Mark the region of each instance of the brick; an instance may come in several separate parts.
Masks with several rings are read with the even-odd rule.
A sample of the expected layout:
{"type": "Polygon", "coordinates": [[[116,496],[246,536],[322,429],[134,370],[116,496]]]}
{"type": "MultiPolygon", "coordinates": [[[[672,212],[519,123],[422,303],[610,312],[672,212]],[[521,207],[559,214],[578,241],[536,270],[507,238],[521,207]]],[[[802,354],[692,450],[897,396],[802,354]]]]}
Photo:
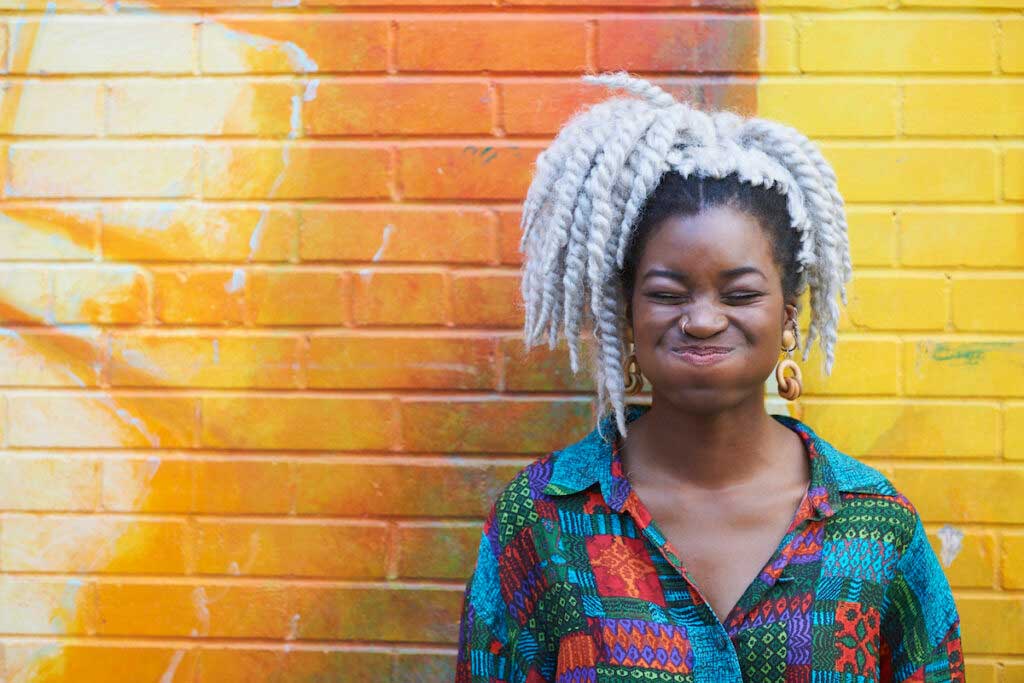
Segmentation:
{"type": "MultiPolygon", "coordinates": [[[[1002,683],[1021,683],[1024,679],[1024,663],[1010,662],[1004,664],[986,663],[986,669],[985,674],[991,677],[984,679],[986,683],[990,681],[993,683],[998,680],[1002,683]],[[1002,678],[996,679],[996,672],[997,666],[1002,678]],[[990,675],[988,670],[992,670],[990,675]]],[[[968,666],[966,673],[971,676],[972,683],[979,680],[969,666],[971,662],[965,659],[968,666]]]]}
{"type": "Polygon", "coordinates": [[[902,264],[912,266],[1017,267],[1024,262],[1024,211],[1017,209],[957,209],[945,210],[929,208],[925,209],[900,209],[898,213],[900,258],[902,264]]]}
{"type": "Polygon", "coordinates": [[[535,78],[500,81],[497,85],[502,107],[501,118],[504,130],[509,134],[540,135],[556,133],[574,114],[608,98],[609,90],[603,87],[587,84],[575,78],[555,81],[541,81],[535,78]]]}
{"type": "Polygon", "coordinates": [[[520,291],[520,275],[517,273],[457,271],[452,278],[452,299],[453,319],[456,325],[476,326],[523,327],[524,306],[520,291]]]}
{"type": "Polygon", "coordinates": [[[857,8],[888,8],[887,0],[766,0],[757,4],[761,8],[792,8],[796,9],[811,8],[816,8],[834,10],[845,10],[857,8]]]}
{"type": "Polygon", "coordinates": [[[518,467],[479,462],[458,462],[448,459],[404,459],[397,462],[391,458],[296,462],[296,514],[362,516],[374,515],[467,517],[482,519],[500,491],[513,477],[518,467]]]}
{"type": "Polygon", "coordinates": [[[974,331],[1024,331],[1024,277],[1017,275],[985,275],[971,276],[956,274],[953,279],[952,301],[953,307],[953,323],[957,330],[974,331]]]}
{"type": "Polygon", "coordinates": [[[800,67],[804,72],[883,73],[990,72],[994,66],[995,21],[978,17],[934,18],[909,15],[901,17],[880,19],[854,19],[850,17],[827,17],[805,18],[800,28],[800,67]],[[948,49],[951,44],[956,44],[957,50],[948,49]]]}
{"type": "Polygon", "coordinates": [[[366,19],[324,15],[303,16],[284,15],[277,17],[249,17],[226,16],[203,22],[201,30],[201,63],[204,73],[280,73],[383,72],[387,66],[387,45],[388,23],[381,19],[366,19]]]}
{"type": "Polygon", "coordinates": [[[485,452],[540,453],[563,447],[568,434],[579,434],[579,439],[593,428],[590,402],[574,400],[550,401],[516,400],[409,400],[401,402],[402,445],[404,451],[485,452]]]}
{"type": "Polygon", "coordinates": [[[1002,537],[1001,578],[1003,587],[1007,589],[1019,589],[1024,588],[1024,533],[1017,531],[1004,532],[1002,537]]]}
{"type": "Polygon", "coordinates": [[[520,226],[522,213],[519,209],[514,210],[498,210],[499,228],[499,246],[501,263],[504,264],[520,266],[523,262],[523,255],[519,250],[519,243],[523,234],[520,226]]]}
{"type": "Polygon", "coordinates": [[[236,522],[202,521],[198,522],[197,571],[202,574],[216,574],[246,576],[294,576],[358,579],[384,579],[388,554],[388,535],[385,523],[362,523],[288,522],[277,520],[254,522],[236,522]]]}
{"type": "Polygon", "coordinates": [[[1004,433],[1003,437],[1004,449],[1003,455],[1008,460],[1024,460],[1024,404],[1010,403],[1005,406],[1004,421],[1004,433]]]}
{"type": "Polygon", "coordinates": [[[191,507],[191,511],[208,514],[287,514],[292,509],[292,492],[290,482],[289,467],[286,462],[262,458],[244,459],[238,455],[225,460],[206,459],[192,463],[195,481],[191,507]]]}
{"type": "Polygon", "coordinates": [[[949,315],[946,279],[941,276],[919,275],[903,273],[892,275],[867,275],[855,273],[853,281],[848,285],[848,304],[842,312],[839,329],[878,330],[944,330],[949,315]]]}
{"type": "Polygon", "coordinates": [[[583,71],[586,67],[586,45],[585,22],[582,18],[576,19],[549,18],[534,15],[528,19],[505,17],[495,19],[457,18],[441,20],[420,18],[399,20],[397,34],[397,66],[400,71],[527,71],[536,72],[583,71]]]}
{"type": "Polygon", "coordinates": [[[997,8],[1016,9],[1020,6],[1012,0],[906,0],[902,6],[910,7],[965,8],[997,8]]]}
{"type": "Polygon", "coordinates": [[[388,149],[363,147],[350,144],[321,142],[314,145],[302,143],[257,143],[211,144],[204,148],[204,197],[215,199],[305,199],[328,198],[385,198],[389,197],[388,180],[388,149]]]}
{"type": "Polygon", "coordinates": [[[492,260],[496,230],[493,212],[469,207],[434,208],[408,207],[394,209],[317,207],[298,210],[301,227],[299,250],[300,258],[305,261],[364,261],[381,263],[402,262],[482,263],[492,260]]]}
{"type": "Polygon", "coordinates": [[[929,529],[928,537],[933,549],[943,565],[945,573],[951,585],[955,588],[967,587],[992,588],[997,559],[995,535],[990,531],[959,530],[964,534],[959,549],[950,553],[951,561],[944,557],[942,550],[941,528],[929,529]]]}
{"type": "Polygon", "coordinates": [[[298,387],[300,355],[298,337],[255,335],[238,336],[185,333],[165,334],[115,334],[111,339],[110,353],[109,382],[115,386],[212,387],[217,388],[293,388],[298,387]]]}
{"type": "Polygon", "coordinates": [[[292,588],[300,617],[297,631],[299,640],[316,639],[455,644],[464,590],[458,587],[435,588],[335,587],[304,587],[292,588]]]}
{"type": "MultiPolygon", "coordinates": [[[[968,652],[975,654],[1015,653],[1024,650],[1024,603],[1017,595],[973,596],[955,596],[958,610],[961,617],[963,643],[971,643],[966,646],[968,652]]],[[[1001,679],[1006,683],[1016,679],[1005,678],[1001,679]]]]}
{"type": "Polygon", "coordinates": [[[1006,149],[1003,155],[1003,198],[1010,200],[1024,200],[1024,147],[1006,149]]]}
{"type": "MultiPolygon", "coordinates": [[[[973,683],[997,683],[997,664],[991,661],[978,661],[968,654],[965,658],[965,680],[969,680],[973,683]]],[[[1015,680],[1011,677],[1006,680],[1011,682],[1015,680]]]]}
{"type": "Polygon", "coordinates": [[[149,304],[150,288],[145,272],[133,266],[116,266],[58,269],[53,274],[54,301],[53,308],[54,320],[59,323],[81,323],[128,324],[145,322],[151,317],[149,304]]]}
{"type": "Polygon", "coordinates": [[[192,444],[195,430],[195,400],[175,396],[89,395],[33,394],[8,398],[9,444],[18,447],[92,447],[115,448],[188,447],[192,444]]]}
{"type": "Polygon", "coordinates": [[[97,508],[100,498],[100,473],[95,459],[77,456],[71,457],[58,454],[19,454],[7,453],[0,461],[0,509],[28,511],[90,511],[97,508]]]}
{"type": "Polygon", "coordinates": [[[443,325],[447,321],[445,275],[441,272],[384,271],[376,269],[363,269],[353,275],[353,318],[356,325],[443,325]]]}
{"type": "Polygon", "coordinates": [[[411,652],[399,652],[396,656],[395,666],[393,679],[394,683],[417,683],[421,681],[442,680],[455,680],[455,658],[442,654],[411,652]]]}
{"type": "Polygon", "coordinates": [[[390,449],[396,428],[390,401],[359,398],[250,396],[242,397],[205,396],[202,400],[203,421],[202,440],[203,445],[220,448],[328,450],[390,449]]]}
{"type": "Polygon", "coordinates": [[[1024,17],[1004,17],[999,20],[1001,41],[999,45],[1000,65],[1003,71],[1007,73],[1024,73],[1024,17]]]}
{"type": "Polygon", "coordinates": [[[102,92],[98,83],[86,81],[39,81],[5,84],[0,89],[0,103],[6,115],[0,118],[0,132],[7,135],[86,136],[97,136],[103,131],[102,106],[102,92]]]}
{"type": "Polygon", "coordinates": [[[398,577],[403,578],[466,580],[472,574],[482,531],[480,524],[427,523],[401,524],[398,529],[398,577]]]}
{"type": "Polygon", "coordinates": [[[207,584],[176,584],[163,580],[158,583],[103,583],[95,586],[99,617],[98,634],[106,636],[141,636],[188,637],[283,638],[287,632],[290,615],[288,607],[289,595],[293,588],[283,584],[268,582],[239,585],[207,584]]]}
{"type": "Polygon", "coordinates": [[[904,363],[907,393],[913,395],[979,396],[984,397],[1009,396],[1024,396],[1024,366],[1020,362],[1020,355],[1024,348],[1024,344],[1014,340],[975,340],[960,338],[954,340],[921,339],[904,345],[904,363]]]}
{"type": "Polygon", "coordinates": [[[847,202],[906,201],[953,202],[960,201],[993,201],[995,197],[995,156],[991,149],[977,146],[930,144],[921,143],[868,146],[861,143],[829,143],[821,146],[826,157],[834,166],[842,193],[847,202]]]}
{"type": "Polygon", "coordinates": [[[476,337],[399,336],[395,335],[332,335],[312,335],[309,343],[307,373],[309,388],[369,389],[449,389],[482,390],[497,388],[496,345],[493,339],[476,337]]]}
{"type": "Polygon", "coordinates": [[[866,81],[860,82],[825,79],[808,80],[773,78],[761,79],[757,88],[758,116],[773,119],[795,127],[808,136],[815,138],[833,136],[890,137],[897,135],[897,114],[900,103],[899,85],[866,81]],[[830,106],[826,108],[819,107],[821,102],[829,102],[830,106]],[[850,116],[849,111],[857,111],[857,116],[850,116]]]}
{"type": "Polygon", "coordinates": [[[1021,83],[1007,82],[945,80],[941,83],[931,82],[909,83],[904,86],[904,133],[911,135],[960,136],[985,137],[995,135],[1021,135],[1024,131],[1024,88],[1021,83]]]}
{"type": "Polygon", "coordinates": [[[7,575],[0,577],[0,603],[5,607],[0,613],[0,633],[34,635],[82,635],[93,632],[98,616],[94,606],[95,586],[78,577],[64,578],[36,577],[7,575]]]}
{"type": "Polygon", "coordinates": [[[194,483],[196,466],[188,459],[155,454],[144,457],[129,457],[107,458],[102,461],[102,509],[115,512],[176,513],[185,513],[193,511],[194,483]]]}
{"type": "Polygon", "coordinates": [[[83,12],[98,11],[103,9],[102,0],[0,0],[0,9],[28,11],[35,10],[65,11],[83,12]]]}
{"type": "Polygon", "coordinates": [[[713,72],[758,72],[758,53],[761,43],[759,36],[761,18],[743,16],[735,17],[709,15],[695,17],[621,18],[599,19],[597,23],[597,40],[596,61],[599,70],[713,72]]]}
{"type": "Polygon", "coordinates": [[[572,373],[567,345],[564,339],[560,339],[555,351],[550,350],[546,341],[526,352],[520,337],[508,337],[501,340],[501,352],[504,371],[505,389],[511,391],[575,391],[586,392],[595,390],[595,383],[586,365],[587,350],[585,345],[581,344],[581,365],[577,375],[572,373]]]}
{"type": "MultiPolygon", "coordinates": [[[[609,97],[610,92],[607,88],[582,82],[578,79],[551,78],[542,80],[538,78],[511,78],[497,83],[501,104],[503,129],[509,134],[548,135],[556,133],[572,116],[609,97]]],[[[699,107],[729,108],[754,114],[758,106],[756,89],[753,83],[744,83],[741,77],[731,78],[727,85],[710,77],[701,78],[655,77],[647,79],[671,93],[677,100],[689,102],[699,107]]]]}
{"type": "Polygon", "coordinates": [[[376,82],[321,81],[316,90],[316,96],[303,107],[304,132],[309,136],[332,135],[368,135],[491,134],[493,99],[486,82],[447,81],[400,79],[376,82]]]}
{"type": "Polygon", "coordinates": [[[298,100],[298,90],[294,84],[277,82],[183,79],[179,80],[156,79],[113,82],[110,87],[107,112],[108,134],[123,136],[165,135],[170,136],[199,135],[222,135],[285,136],[292,132],[292,110],[298,100]]]}
{"type": "Polygon", "coordinates": [[[894,218],[896,212],[889,210],[865,209],[857,207],[847,207],[848,230],[852,262],[855,268],[867,266],[893,266],[897,260],[897,230],[894,218]]]}
{"type": "Polygon", "coordinates": [[[188,143],[100,142],[87,141],[78,143],[20,142],[9,147],[9,178],[7,192],[8,197],[76,198],[124,197],[129,198],[168,198],[189,196],[196,190],[198,172],[197,153],[188,143]]]}
{"type": "Polygon", "coordinates": [[[128,680],[152,680],[167,683],[190,683],[195,675],[198,658],[198,649],[132,645],[76,644],[55,641],[6,645],[8,672],[19,679],[48,683],[73,680],[82,682],[104,680],[113,670],[128,680]],[[40,656],[49,652],[57,656],[40,656]]]}
{"type": "Polygon", "coordinates": [[[116,16],[91,17],[47,17],[43,19],[19,19],[11,32],[10,49],[10,73],[52,74],[192,73],[196,58],[193,37],[194,20],[188,17],[162,16],[158,18],[143,18],[116,16]]]}
{"type": "Polygon", "coordinates": [[[154,315],[160,322],[172,324],[217,325],[240,323],[244,317],[244,294],[247,277],[246,271],[240,269],[191,270],[159,271],[154,273],[154,315]]]}
{"type": "Polygon", "coordinates": [[[9,516],[4,520],[2,542],[0,546],[0,563],[6,571],[76,573],[81,574],[104,573],[142,573],[180,574],[186,571],[184,550],[186,529],[183,521],[132,520],[119,517],[93,515],[52,517],[35,515],[33,516],[9,516]],[[131,552],[111,552],[114,546],[130,548],[131,552]]]}
{"type": "Polygon", "coordinates": [[[391,653],[378,651],[363,652],[359,651],[332,649],[318,645],[315,650],[302,649],[288,644],[282,649],[265,649],[251,647],[221,647],[205,646],[200,653],[200,674],[194,683],[219,683],[230,680],[243,680],[249,683],[284,683],[297,680],[342,680],[354,683],[373,683],[390,680],[392,662],[391,653]]]}
{"type": "Polygon", "coordinates": [[[304,269],[291,269],[278,271],[256,271],[251,274],[248,301],[248,318],[258,325],[336,325],[347,321],[347,288],[341,273],[337,271],[304,269]]]}
{"type": "Polygon", "coordinates": [[[295,212],[277,207],[247,208],[205,207],[193,204],[163,203],[159,204],[128,203],[103,206],[102,250],[105,261],[235,261],[240,262],[263,261],[285,261],[290,257],[298,228],[295,212]]]}
{"type": "Polygon", "coordinates": [[[61,204],[55,205],[41,204],[7,205],[0,214],[0,260],[7,261],[27,260],[42,261],[92,261],[97,252],[99,227],[98,212],[87,205],[61,204]]]}
{"type": "Polygon", "coordinates": [[[999,424],[1000,418],[998,406],[945,402],[910,403],[903,401],[885,401],[874,399],[869,402],[831,402],[808,400],[802,403],[804,420],[844,451],[856,456],[905,457],[990,458],[1000,454],[999,424]]]}
{"type": "Polygon", "coordinates": [[[87,328],[80,330],[7,330],[0,338],[0,386],[42,386],[93,387],[99,385],[104,353],[102,349],[105,344],[100,334],[87,328]]]}
{"type": "Polygon", "coordinates": [[[803,380],[803,394],[808,395],[832,395],[855,394],[886,395],[899,394],[902,386],[901,372],[900,341],[883,338],[855,338],[845,337],[839,340],[835,348],[835,358],[831,375],[824,375],[822,355],[816,340],[806,362],[802,360],[806,334],[801,334],[801,349],[793,352],[794,359],[801,368],[803,380]]]}
{"type": "Polygon", "coordinates": [[[52,298],[46,270],[35,267],[24,267],[5,265],[0,270],[0,323],[39,323],[48,317],[52,298]]]}
{"type": "Polygon", "coordinates": [[[1021,511],[1016,502],[1024,492],[1024,468],[994,465],[988,466],[959,467],[928,465],[899,465],[894,467],[892,479],[897,488],[913,502],[925,521],[960,523],[1022,523],[1021,511]]]}
{"type": "Polygon", "coordinates": [[[494,199],[509,199],[521,201],[525,196],[531,180],[533,163],[541,148],[532,144],[496,143],[486,145],[463,144],[439,146],[435,144],[402,147],[399,151],[399,173],[405,198],[494,199]]]}

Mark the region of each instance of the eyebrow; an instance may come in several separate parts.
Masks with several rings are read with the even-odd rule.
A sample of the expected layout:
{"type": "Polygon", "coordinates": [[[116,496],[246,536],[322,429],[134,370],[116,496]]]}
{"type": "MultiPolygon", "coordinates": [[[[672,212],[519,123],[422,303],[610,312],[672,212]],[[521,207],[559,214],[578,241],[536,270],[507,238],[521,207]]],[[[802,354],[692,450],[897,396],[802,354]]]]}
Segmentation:
{"type": "MultiPolygon", "coordinates": [[[[688,281],[688,277],[683,273],[668,269],[651,269],[643,276],[643,280],[654,277],[663,277],[684,283],[688,281]]],[[[720,271],[719,276],[723,278],[734,278],[744,274],[752,273],[760,275],[763,279],[769,279],[758,268],[751,266],[742,266],[734,268],[720,271]]]]}

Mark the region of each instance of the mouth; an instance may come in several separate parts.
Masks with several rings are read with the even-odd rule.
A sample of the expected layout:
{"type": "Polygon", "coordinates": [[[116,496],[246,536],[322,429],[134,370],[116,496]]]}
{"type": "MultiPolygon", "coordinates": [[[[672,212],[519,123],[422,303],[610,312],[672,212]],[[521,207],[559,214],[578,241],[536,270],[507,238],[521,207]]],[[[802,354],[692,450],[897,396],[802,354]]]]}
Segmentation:
{"type": "Polygon", "coordinates": [[[672,348],[671,352],[687,363],[698,366],[705,366],[714,364],[726,358],[733,349],[729,347],[705,346],[685,346],[681,347],[672,348]]]}

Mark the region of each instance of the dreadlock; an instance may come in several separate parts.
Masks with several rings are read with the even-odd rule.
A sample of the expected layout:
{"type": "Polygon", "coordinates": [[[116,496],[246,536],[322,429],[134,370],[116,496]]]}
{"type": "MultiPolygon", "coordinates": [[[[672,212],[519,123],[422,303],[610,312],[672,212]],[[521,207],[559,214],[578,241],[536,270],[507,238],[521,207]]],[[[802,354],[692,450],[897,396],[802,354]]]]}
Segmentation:
{"type": "Polygon", "coordinates": [[[696,186],[718,187],[722,201],[739,201],[741,208],[753,209],[772,233],[776,259],[784,265],[784,292],[797,296],[809,287],[811,317],[802,357],[805,362],[815,338],[822,350],[824,374],[831,374],[840,308],[835,295],[846,305],[846,284],[852,276],[844,205],[833,170],[812,141],[792,127],[766,119],[742,117],[731,111],[702,112],[679,102],[656,85],[623,72],[583,76],[583,82],[625,91],[633,96],[614,97],[594,105],[570,119],[536,161],[535,173],[523,206],[521,250],[525,254],[521,289],[525,304],[524,341],[528,350],[546,335],[550,349],[556,348],[559,328],[564,329],[573,373],[579,372],[581,328],[591,326],[596,341],[594,368],[600,412],[610,402],[620,434],[625,435],[623,359],[628,297],[637,250],[638,226],[650,226],[654,216],[672,208],[689,213],[710,206],[703,198],[696,204],[672,200],[673,188],[683,196],[696,186]]]}

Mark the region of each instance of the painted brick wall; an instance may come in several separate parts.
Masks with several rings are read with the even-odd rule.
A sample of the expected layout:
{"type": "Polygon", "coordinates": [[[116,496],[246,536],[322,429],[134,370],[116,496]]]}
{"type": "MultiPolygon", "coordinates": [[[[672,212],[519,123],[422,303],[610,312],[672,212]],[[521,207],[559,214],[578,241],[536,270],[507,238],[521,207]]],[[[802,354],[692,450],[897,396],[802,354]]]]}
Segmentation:
{"type": "Polygon", "coordinates": [[[833,377],[825,381],[807,364],[807,393],[792,409],[837,445],[887,471],[920,508],[957,593],[972,682],[1024,681],[1024,285],[1024,22],[1020,0],[771,0],[758,7],[736,0],[450,0],[444,5],[418,0],[156,0],[0,0],[2,210],[0,224],[0,682],[155,682],[449,681],[459,609],[485,507],[518,466],[591,428],[590,380],[571,376],[563,353],[523,354],[518,337],[518,213],[536,154],[575,108],[608,94],[577,82],[583,71],[625,68],[663,83],[681,98],[791,122],[822,143],[848,200],[856,274],[833,377]]]}

